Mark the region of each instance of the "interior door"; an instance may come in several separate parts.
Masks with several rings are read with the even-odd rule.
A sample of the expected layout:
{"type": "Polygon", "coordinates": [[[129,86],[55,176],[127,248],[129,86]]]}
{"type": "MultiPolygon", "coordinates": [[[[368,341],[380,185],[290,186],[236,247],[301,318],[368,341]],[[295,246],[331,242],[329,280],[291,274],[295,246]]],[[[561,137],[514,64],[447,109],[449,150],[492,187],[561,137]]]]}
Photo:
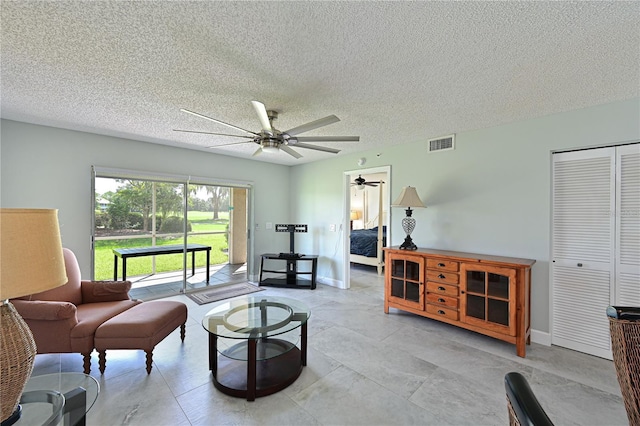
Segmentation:
{"type": "Polygon", "coordinates": [[[552,262],[551,266],[552,282],[552,344],[611,359],[610,342],[607,318],[605,314],[606,307],[613,301],[612,284],[614,277],[614,260],[615,190],[615,147],[554,154],[552,177],[552,262]]]}
{"type": "Polygon", "coordinates": [[[623,306],[640,306],[640,144],[635,144],[618,147],[616,159],[616,216],[617,220],[616,225],[616,276],[614,292],[615,294],[614,303],[623,306]]]}

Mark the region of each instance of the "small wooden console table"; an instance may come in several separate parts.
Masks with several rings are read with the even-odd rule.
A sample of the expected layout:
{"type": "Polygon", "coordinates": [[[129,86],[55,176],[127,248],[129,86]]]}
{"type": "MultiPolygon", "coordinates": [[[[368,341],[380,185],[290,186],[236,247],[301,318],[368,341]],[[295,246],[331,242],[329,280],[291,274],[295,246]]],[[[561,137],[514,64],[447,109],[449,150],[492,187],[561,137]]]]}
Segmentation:
{"type": "MultiPolygon", "coordinates": [[[[128,258],[168,254],[175,254],[185,252],[185,245],[166,245],[164,246],[142,247],[132,248],[113,249],[114,259],[114,281],[118,279],[118,257],[122,258],[122,280],[126,281],[126,263],[128,258]]],[[[210,277],[210,256],[211,246],[196,244],[188,244],[186,247],[186,253],[192,253],[192,275],[195,275],[195,252],[200,251],[206,251],[206,282],[209,283],[210,277]]]]}
{"type": "Polygon", "coordinates": [[[291,255],[271,254],[263,254],[261,257],[259,280],[259,286],[289,287],[287,288],[306,288],[315,289],[316,285],[317,263],[318,255],[300,255],[296,257],[291,255]],[[266,259],[268,262],[277,260],[286,262],[286,270],[277,270],[265,269],[264,264],[266,259]],[[298,271],[298,262],[305,262],[311,262],[311,271],[298,271]],[[263,273],[280,274],[280,277],[263,278],[263,273]],[[301,275],[311,275],[310,280],[297,278],[301,275]]]}

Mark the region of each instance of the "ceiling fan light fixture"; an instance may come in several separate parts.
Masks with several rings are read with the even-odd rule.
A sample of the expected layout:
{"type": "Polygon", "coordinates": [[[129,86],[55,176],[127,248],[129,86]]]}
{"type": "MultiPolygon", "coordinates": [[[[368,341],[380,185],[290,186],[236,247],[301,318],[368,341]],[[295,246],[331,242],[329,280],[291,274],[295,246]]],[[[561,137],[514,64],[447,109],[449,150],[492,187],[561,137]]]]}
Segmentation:
{"type": "Polygon", "coordinates": [[[261,143],[262,149],[263,152],[268,153],[275,153],[279,152],[279,144],[277,141],[270,139],[263,139],[261,143]]]}
{"type": "Polygon", "coordinates": [[[360,185],[356,185],[356,189],[359,190],[363,190],[365,189],[365,185],[363,184],[358,184],[360,185]]]}

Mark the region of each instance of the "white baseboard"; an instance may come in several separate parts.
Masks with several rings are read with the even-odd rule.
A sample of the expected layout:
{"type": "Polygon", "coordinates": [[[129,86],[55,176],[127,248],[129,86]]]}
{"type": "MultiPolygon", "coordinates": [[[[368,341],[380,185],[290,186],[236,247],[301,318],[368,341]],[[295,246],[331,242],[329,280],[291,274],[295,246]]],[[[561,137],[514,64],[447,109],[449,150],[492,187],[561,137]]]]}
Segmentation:
{"type": "Polygon", "coordinates": [[[337,280],[327,277],[317,277],[315,282],[327,285],[341,289],[345,289],[344,282],[345,281],[337,280]]]}
{"type": "Polygon", "coordinates": [[[551,346],[551,338],[550,333],[546,332],[539,331],[534,329],[531,329],[531,342],[547,346],[551,346]]]}

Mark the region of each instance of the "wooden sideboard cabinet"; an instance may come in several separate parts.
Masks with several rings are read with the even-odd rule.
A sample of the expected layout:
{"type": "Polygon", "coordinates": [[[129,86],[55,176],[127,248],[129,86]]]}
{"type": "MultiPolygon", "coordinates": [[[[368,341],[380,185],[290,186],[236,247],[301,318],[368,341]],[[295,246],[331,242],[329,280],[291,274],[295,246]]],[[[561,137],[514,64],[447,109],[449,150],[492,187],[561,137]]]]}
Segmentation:
{"type": "Polygon", "coordinates": [[[517,356],[526,357],[526,344],[530,344],[530,314],[531,268],[535,260],[430,249],[420,249],[413,251],[401,250],[396,247],[385,248],[385,293],[384,312],[388,314],[391,307],[444,322],[502,340],[516,345],[517,356]]]}

